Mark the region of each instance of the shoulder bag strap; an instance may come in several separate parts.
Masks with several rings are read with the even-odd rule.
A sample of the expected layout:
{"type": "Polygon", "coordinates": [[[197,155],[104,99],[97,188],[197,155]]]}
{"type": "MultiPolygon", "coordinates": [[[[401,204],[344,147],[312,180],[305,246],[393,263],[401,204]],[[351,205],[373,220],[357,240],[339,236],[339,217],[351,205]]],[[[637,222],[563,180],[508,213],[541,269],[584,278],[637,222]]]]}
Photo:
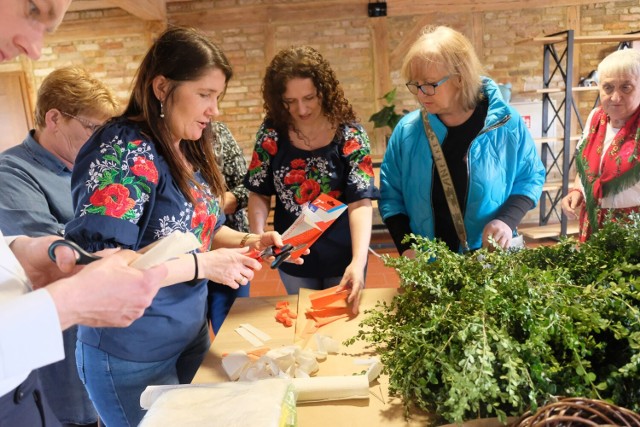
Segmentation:
{"type": "Polygon", "coordinates": [[[464,252],[468,252],[469,250],[463,216],[459,205],[451,176],[443,153],[437,137],[435,133],[431,127],[428,119],[426,110],[422,108],[422,119],[427,139],[431,148],[433,158],[442,184],[449,209],[451,213],[456,233],[463,247],[464,252]]]}

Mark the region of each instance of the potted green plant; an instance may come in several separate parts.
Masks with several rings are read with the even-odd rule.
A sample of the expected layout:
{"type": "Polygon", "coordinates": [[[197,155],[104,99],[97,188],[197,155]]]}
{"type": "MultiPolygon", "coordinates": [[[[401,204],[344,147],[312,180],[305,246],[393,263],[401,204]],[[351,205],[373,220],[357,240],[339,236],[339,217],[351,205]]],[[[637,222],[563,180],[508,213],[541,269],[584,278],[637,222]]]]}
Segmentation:
{"type": "Polygon", "coordinates": [[[385,100],[387,105],[383,106],[380,110],[370,116],[369,121],[374,123],[374,128],[380,128],[389,127],[393,131],[395,127],[403,116],[409,111],[404,109],[400,115],[395,109],[396,88],[395,88],[383,95],[381,99],[385,100]]]}

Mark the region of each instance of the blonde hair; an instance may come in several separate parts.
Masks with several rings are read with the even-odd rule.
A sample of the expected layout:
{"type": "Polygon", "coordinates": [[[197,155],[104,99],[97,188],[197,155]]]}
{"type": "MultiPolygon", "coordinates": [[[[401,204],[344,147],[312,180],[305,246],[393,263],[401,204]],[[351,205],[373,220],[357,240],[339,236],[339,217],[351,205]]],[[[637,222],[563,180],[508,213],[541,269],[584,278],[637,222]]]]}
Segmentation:
{"type": "Polygon", "coordinates": [[[53,108],[72,115],[82,114],[113,117],[118,113],[119,104],[110,88],[99,80],[93,77],[84,69],[77,67],[70,66],[54,70],[44,79],[38,91],[35,112],[35,125],[41,130],[45,125],[45,114],[53,108]]]}
{"type": "Polygon", "coordinates": [[[600,80],[605,76],[612,77],[622,75],[630,75],[639,78],[640,76],[640,51],[633,49],[621,49],[613,52],[603,59],[598,66],[598,77],[600,80]]]}
{"type": "Polygon", "coordinates": [[[482,98],[482,80],[483,68],[471,43],[462,33],[445,26],[436,27],[426,27],[418,38],[411,46],[403,61],[401,72],[407,82],[413,81],[412,70],[417,66],[433,64],[438,64],[445,68],[449,74],[460,76],[460,90],[458,100],[462,107],[468,110],[474,108],[482,98]]]}

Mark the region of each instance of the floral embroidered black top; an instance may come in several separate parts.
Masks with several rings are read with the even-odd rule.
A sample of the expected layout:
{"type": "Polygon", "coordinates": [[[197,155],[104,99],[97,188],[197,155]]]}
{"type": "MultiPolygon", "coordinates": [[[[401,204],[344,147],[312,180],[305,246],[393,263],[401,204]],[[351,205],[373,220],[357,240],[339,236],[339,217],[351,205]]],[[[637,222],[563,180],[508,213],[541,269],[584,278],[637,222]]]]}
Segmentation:
{"type": "MultiPolygon", "coordinates": [[[[193,185],[191,190],[196,202],[195,207],[190,203],[173,180],[167,163],[159,154],[152,140],[142,132],[136,123],[125,119],[116,119],[98,130],[80,150],[72,173],[72,193],[76,216],[66,226],[66,237],[92,252],[106,248],[119,247],[137,250],[152,243],[176,230],[193,232],[202,242],[201,251],[208,251],[216,229],[224,222],[218,202],[197,172],[196,178],[202,185],[203,191],[193,185]]],[[[104,350],[118,357],[136,361],[161,360],[182,351],[199,333],[205,322],[206,280],[198,283],[178,284],[161,289],[142,318],[126,328],[98,328],[80,327],[78,336],[81,341],[104,350]]]]}
{"type": "Polygon", "coordinates": [[[235,213],[226,215],[225,225],[235,230],[243,232],[249,232],[249,227],[246,209],[248,202],[248,191],[244,185],[243,180],[247,170],[247,165],[242,150],[226,125],[221,122],[213,122],[212,127],[216,137],[214,148],[219,167],[224,177],[229,191],[235,195],[237,206],[235,213]]]}
{"type": "MultiPolygon", "coordinates": [[[[312,151],[302,150],[294,146],[289,139],[287,131],[277,130],[266,120],[258,132],[250,166],[244,181],[245,185],[250,191],[267,196],[276,195],[274,218],[274,229],[282,233],[291,225],[300,213],[304,203],[312,201],[321,193],[327,194],[347,204],[367,198],[376,200],[380,195],[375,183],[368,136],[362,126],[356,123],[340,125],[332,142],[328,145],[312,151]]],[[[284,263],[280,268],[288,274],[299,277],[316,277],[321,278],[341,276],[352,259],[351,241],[348,214],[343,214],[336,221],[314,244],[303,265],[284,263]]]]}

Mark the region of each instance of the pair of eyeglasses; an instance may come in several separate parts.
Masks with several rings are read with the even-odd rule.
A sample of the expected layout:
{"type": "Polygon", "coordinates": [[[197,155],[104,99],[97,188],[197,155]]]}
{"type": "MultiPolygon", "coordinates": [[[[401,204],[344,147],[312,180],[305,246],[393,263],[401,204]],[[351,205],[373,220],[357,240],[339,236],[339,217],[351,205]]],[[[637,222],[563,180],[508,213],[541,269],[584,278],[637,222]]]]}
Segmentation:
{"type": "Polygon", "coordinates": [[[101,125],[102,124],[95,124],[86,119],[73,115],[63,111],[61,111],[62,114],[66,116],[76,120],[85,128],[93,134],[101,125]]]}
{"type": "Polygon", "coordinates": [[[406,83],[406,86],[411,93],[415,95],[418,94],[418,91],[422,92],[425,95],[431,96],[435,95],[436,88],[445,83],[452,75],[448,75],[439,81],[435,83],[431,83],[419,84],[415,82],[410,82],[406,83]]]}

